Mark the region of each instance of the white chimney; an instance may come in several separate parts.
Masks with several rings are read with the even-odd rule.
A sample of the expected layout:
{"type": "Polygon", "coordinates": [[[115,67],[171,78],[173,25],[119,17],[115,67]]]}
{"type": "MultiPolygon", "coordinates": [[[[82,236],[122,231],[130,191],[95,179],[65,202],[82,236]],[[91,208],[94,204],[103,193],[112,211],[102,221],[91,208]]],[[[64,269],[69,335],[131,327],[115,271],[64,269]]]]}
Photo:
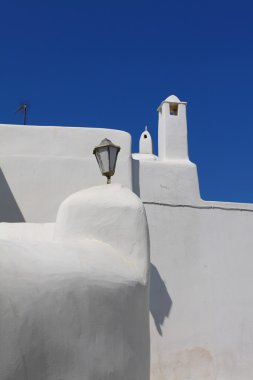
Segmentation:
{"type": "Polygon", "coordinates": [[[158,126],[158,155],[160,160],[189,160],[188,153],[187,131],[186,110],[186,102],[182,102],[174,95],[172,95],[162,102],[158,108],[159,119],[158,126]]]}
{"type": "Polygon", "coordinates": [[[146,125],[144,132],[141,134],[139,142],[139,153],[142,154],[153,154],[153,147],[152,138],[150,134],[147,129],[147,127],[146,125]]]}

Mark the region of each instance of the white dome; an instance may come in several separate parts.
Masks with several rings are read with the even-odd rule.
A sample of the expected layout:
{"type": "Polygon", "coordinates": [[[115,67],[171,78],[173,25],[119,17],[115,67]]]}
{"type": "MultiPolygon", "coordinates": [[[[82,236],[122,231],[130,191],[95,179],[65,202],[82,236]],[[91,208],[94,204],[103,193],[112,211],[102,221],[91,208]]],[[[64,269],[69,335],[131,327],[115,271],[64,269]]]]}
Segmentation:
{"type": "Polygon", "coordinates": [[[180,101],[178,97],[174,95],[170,95],[170,96],[166,98],[165,102],[178,103],[180,103],[180,101]]]}

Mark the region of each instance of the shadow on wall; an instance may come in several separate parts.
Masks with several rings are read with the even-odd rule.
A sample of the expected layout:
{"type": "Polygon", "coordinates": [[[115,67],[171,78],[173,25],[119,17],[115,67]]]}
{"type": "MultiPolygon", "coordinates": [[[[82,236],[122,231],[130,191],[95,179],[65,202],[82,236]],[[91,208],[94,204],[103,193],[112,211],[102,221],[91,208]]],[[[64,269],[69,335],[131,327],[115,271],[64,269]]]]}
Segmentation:
{"type": "Polygon", "coordinates": [[[165,284],[158,271],[156,267],[151,263],[150,266],[150,311],[155,323],[158,333],[162,336],[162,327],[164,323],[165,319],[169,317],[170,312],[172,305],[172,301],[168,292],[165,284]]]}
{"type": "Polygon", "coordinates": [[[139,178],[139,160],[132,159],[132,175],[133,191],[136,195],[140,197],[140,193],[139,178]]]}
{"type": "Polygon", "coordinates": [[[0,222],[25,222],[25,220],[14,197],[6,179],[1,169],[0,170],[0,222]]]}

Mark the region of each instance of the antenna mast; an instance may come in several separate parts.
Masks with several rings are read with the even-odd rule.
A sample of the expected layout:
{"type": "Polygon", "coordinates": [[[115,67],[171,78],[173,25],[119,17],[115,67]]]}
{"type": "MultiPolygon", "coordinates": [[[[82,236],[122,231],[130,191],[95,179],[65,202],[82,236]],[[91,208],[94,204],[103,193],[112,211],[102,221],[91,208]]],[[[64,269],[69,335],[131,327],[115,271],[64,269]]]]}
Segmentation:
{"type": "Polygon", "coordinates": [[[23,111],[24,113],[24,125],[26,125],[27,113],[28,104],[26,103],[22,103],[18,108],[16,111],[17,113],[23,111]]]}

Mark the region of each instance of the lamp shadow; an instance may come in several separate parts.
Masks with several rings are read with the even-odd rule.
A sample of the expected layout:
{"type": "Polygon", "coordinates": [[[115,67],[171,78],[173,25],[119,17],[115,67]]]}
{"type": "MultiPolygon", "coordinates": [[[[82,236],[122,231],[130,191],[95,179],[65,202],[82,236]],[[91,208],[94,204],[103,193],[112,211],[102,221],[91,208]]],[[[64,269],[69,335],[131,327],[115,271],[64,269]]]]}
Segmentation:
{"type": "Polygon", "coordinates": [[[14,197],[6,179],[0,167],[0,222],[25,222],[24,216],[23,216],[21,211],[14,197]]]}
{"type": "Polygon", "coordinates": [[[158,333],[162,336],[162,327],[166,318],[168,318],[171,310],[172,305],[172,301],[167,289],[167,288],[156,267],[151,262],[150,267],[150,311],[154,321],[158,333]]]}

